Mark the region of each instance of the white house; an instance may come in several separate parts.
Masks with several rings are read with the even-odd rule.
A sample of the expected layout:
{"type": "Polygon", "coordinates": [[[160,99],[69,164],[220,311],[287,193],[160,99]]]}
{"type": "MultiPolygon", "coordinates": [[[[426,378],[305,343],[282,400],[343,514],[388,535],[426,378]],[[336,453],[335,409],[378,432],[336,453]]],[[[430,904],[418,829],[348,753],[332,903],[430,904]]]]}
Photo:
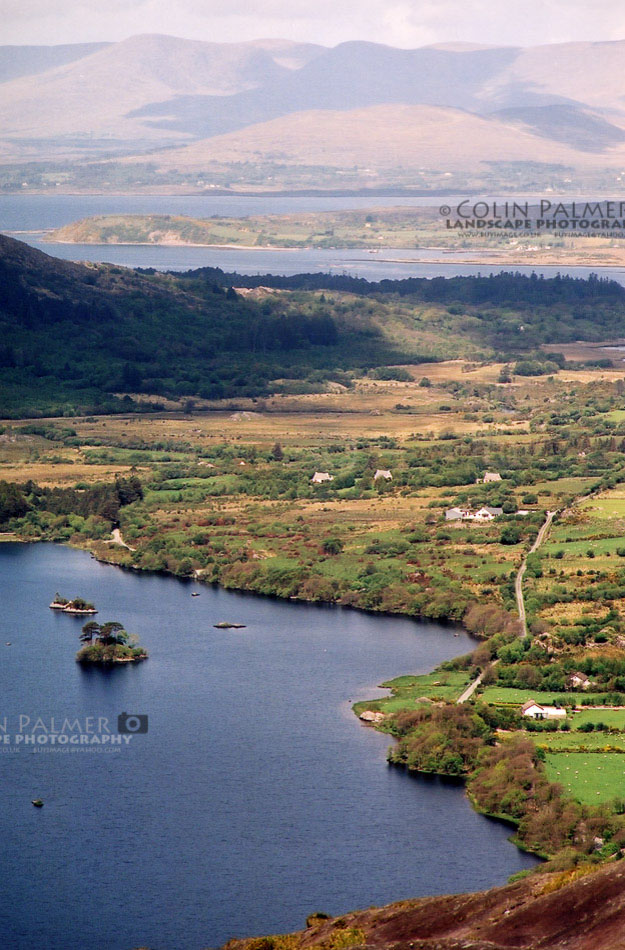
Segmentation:
{"type": "Polygon", "coordinates": [[[480,521],[491,521],[503,514],[503,509],[485,506],[484,506],[474,513],[473,520],[480,521]]]}
{"type": "Polygon", "coordinates": [[[392,480],[392,475],[390,470],[376,470],[374,477],[374,481],[378,480],[378,479],[382,478],[386,480],[392,480]]]}
{"type": "Polygon", "coordinates": [[[562,719],[566,718],[566,710],[562,708],[550,706],[543,706],[537,703],[533,700],[528,700],[521,708],[522,715],[535,720],[552,719],[562,719]]]}
{"type": "Polygon", "coordinates": [[[580,672],[572,672],[568,678],[568,685],[573,688],[580,688],[584,690],[588,689],[590,685],[590,679],[584,674],[580,672]]]}
{"type": "Polygon", "coordinates": [[[315,472],[311,480],[315,484],[320,484],[332,481],[335,477],[326,472],[315,472]]]}
{"type": "Polygon", "coordinates": [[[503,509],[484,506],[476,511],[454,507],[446,511],[445,516],[446,520],[451,521],[458,520],[469,521],[488,522],[493,520],[503,514],[503,509]]]}
{"type": "Polygon", "coordinates": [[[497,482],[501,481],[501,475],[497,472],[490,472],[486,471],[483,480],[484,483],[497,482]]]}

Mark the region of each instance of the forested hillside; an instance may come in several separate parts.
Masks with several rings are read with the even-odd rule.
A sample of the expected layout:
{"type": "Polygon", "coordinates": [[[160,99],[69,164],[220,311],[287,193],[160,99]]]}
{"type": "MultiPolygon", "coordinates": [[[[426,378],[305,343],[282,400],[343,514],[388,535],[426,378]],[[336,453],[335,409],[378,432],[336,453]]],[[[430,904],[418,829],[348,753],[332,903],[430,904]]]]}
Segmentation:
{"type": "MultiPolygon", "coordinates": [[[[277,392],[313,392],[333,381],[349,386],[353,379],[375,369],[463,356],[477,359],[528,360],[540,367],[539,345],[580,339],[595,340],[624,336],[625,288],[609,280],[542,279],[512,274],[483,277],[387,280],[376,283],[346,276],[314,275],[245,277],[208,268],[175,275],[110,266],[77,264],[53,258],[12,239],[0,235],[0,412],[3,416],[125,411],[150,408],[150,397],[218,399],[224,397],[261,396],[277,392]]],[[[547,370],[558,369],[551,356],[547,370]]]]}

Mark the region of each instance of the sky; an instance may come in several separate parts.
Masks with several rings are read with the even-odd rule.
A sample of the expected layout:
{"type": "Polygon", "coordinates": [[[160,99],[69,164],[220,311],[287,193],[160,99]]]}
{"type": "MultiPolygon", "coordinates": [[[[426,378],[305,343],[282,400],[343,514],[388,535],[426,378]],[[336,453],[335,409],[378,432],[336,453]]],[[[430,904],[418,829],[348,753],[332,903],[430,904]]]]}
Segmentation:
{"type": "Polygon", "coordinates": [[[231,42],[269,37],[316,42],[330,47],[347,40],[365,40],[408,48],[435,43],[455,42],[521,46],[580,40],[625,40],[625,4],[616,0],[0,0],[0,44],[37,45],[119,40],[141,33],[161,33],[201,40],[231,42]]]}

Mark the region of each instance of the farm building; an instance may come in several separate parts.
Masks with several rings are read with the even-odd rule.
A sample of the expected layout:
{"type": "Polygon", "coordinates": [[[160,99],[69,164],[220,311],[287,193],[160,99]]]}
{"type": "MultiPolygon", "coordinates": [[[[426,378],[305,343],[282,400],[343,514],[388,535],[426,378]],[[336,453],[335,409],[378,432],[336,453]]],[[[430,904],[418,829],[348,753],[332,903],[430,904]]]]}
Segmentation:
{"type": "Polygon", "coordinates": [[[533,700],[528,700],[521,708],[521,715],[537,720],[548,719],[562,719],[566,718],[566,710],[562,708],[551,706],[543,706],[537,703],[533,700]]]}
{"type": "Polygon", "coordinates": [[[588,689],[591,684],[588,676],[580,672],[572,672],[568,678],[567,685],[572,688],[588,689]]]}
{"type": "Polygon", "coordinates": [[[474,513],[473,520],[482,521],[491,521],[503,514],[503,508],[484,506],[474,513]]]}
{"type": "Polygon", "coordinates": [[[311,480],[315,484],[320,484],[332,481],[335,477],[326,472],[315,472],[311,480]]]}
{"type": "Polygon", "coordinates": [[[486,522],[491,521],[503,514],[504,509],[485,506],[476,511],[455,507],[447,510],[445,514],[446,520],[451,521],[458,521],[456,520],[486,522]]]}
{"type": "Polygon", "coordinates": [[[378,479],[382,478],[386,480],[392,480],[392,475],[390,470],[381,470],[377,469],[374,475],[374,481],[378,480],[378,479]]]}

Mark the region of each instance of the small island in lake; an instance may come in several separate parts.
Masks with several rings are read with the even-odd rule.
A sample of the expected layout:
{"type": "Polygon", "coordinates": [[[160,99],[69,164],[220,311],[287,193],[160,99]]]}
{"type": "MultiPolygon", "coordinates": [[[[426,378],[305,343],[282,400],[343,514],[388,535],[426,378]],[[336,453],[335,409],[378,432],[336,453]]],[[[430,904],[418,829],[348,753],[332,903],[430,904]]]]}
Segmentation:
{"type": "Polygon", "coordinates": [[[64,598],[57,592],[51,604],[49,605],[51,609],[56,609],[74,615],[90,615],[98,612],[93,603],[88,602],[84,598],[78,597],[71,600],[64,598]]]}
{"type": "Polygon", "coordinates": [[[96,664],[109,665],[115,663],[122,663],[135,662],[146,659],[148,655],[147,651],[139,645],[136,636],[129,634],[124,628],[122,624],[116,621],[110,621],[100,625],[94,621],[90,621],[83,626],[79,639],[84,644],[76,655],[76,661],[85,664],[96,664]]]}
{"type": "Polygon", "coordinates": [[[246,627],[245,624],[223,621],[212,625],[218,629],[242,629],[246,627]]]}

